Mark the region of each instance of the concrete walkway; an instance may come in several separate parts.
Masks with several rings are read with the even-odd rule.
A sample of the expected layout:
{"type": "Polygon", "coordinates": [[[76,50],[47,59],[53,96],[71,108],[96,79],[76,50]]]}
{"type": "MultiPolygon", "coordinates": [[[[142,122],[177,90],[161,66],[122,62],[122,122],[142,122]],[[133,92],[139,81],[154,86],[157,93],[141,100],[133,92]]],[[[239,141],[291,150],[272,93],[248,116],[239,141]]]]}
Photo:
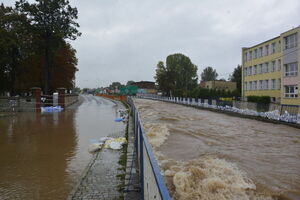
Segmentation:
{"type": "Polygon", "coordinates": [[[98,199],[105,200],[120,199],[122,195],[117,189],[118,185],[122,183],[117,177],[118,174],[124,173],[124,171],[117,169],[121,167],[118,163],[121,151],[107,149],[103,149],[103,150],[99,152],[94,155],[93,159],[85,171],[80,182],[73,193],[69,199],[76,200],[94,200],[98,199]]]}
{"type": "MultiPolygon", "coordinates": [[[[125,171],[121,168],[124,167],[119,164],[120,157],[122,153],[122,150],[103,149],[94,154],[94,155],[90,162],[84,171],[78,183],[71,193],[68,198],[70,200],[106,200],[123,199],[123,192],[119,190],[119,186],[125,185],[123,181],[117,176],[125,173],[125,171]]],[[[123,130],[116,133],[109,134],[108,137],[125,137],[125,124],[123,130]]],[[[114,101],[118,107],[123,109],[124,107],[122,103],[114,101]]]]}
{"type": "MultiPolygon", "coordinates": [[[[140,199],[140,194],[138,170],[137,168],[136,157],[134,150],[134,139],[133,124],[132,119],[130,116],[128,126],[128,140],[127,155],[126,172],[122,169],[123,167],[118,162],[122,153],[122,150],[103,149],[95,154],[89,164],[84,171],[77,185],[74,189],[69,196],[68,200],[104,200],[125,199],[136,200],[140,199]],[[124,187],[124,181],[117,177],[123,174],[125,174],[125,191],[119,191],[119,187],[120,188],[124,187]]],[[[109,135],[111,137],[125,137],[125,130],[109,135]]],[[[119,108],[124,108],[120,102],[115,102],[119,108]]]]}

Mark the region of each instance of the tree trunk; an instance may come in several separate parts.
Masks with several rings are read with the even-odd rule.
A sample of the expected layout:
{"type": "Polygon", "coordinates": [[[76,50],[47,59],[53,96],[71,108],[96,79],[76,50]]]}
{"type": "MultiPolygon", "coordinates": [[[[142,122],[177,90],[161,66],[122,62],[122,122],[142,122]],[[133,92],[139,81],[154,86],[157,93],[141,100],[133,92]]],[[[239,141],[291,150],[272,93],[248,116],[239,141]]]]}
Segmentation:
{"type": "Polygon", "coordinates": [[[49,38],[46,38],[45,45],[45,55],[44,72],[44,90],[45,94],[49,94],[49,80],[50,64],[50,45],[49,38]]]}
{"type": "Polygon", "coordinates": [[[14,49],[13,49],[11,53],[12,60],[11,67],[11,74],[10,81],[11,81],[10,85],[11,83],[10,88],[10,94],[11,96],[15,96],[16,94],[16,66],[17,68],[16,53],[14,49]]]}

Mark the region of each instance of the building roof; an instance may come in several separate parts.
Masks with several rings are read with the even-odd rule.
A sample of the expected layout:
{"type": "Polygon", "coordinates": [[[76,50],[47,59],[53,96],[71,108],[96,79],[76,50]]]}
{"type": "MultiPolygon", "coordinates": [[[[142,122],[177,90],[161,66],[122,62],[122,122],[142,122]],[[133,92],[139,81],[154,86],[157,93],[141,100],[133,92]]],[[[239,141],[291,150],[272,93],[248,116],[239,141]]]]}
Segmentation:
{"type": "Polygon", "coordinates": [[[266,43],[276,39],[280,38],[280,35],[284,34],[295,29],[296,29],[300,28],[300,24],[298,27],[293,28],[281,33],[279,36],[275,37],[260,43],[250,47],[243,47],[241,48],[247,50],[261,45],[264,43],[266,43]]]}

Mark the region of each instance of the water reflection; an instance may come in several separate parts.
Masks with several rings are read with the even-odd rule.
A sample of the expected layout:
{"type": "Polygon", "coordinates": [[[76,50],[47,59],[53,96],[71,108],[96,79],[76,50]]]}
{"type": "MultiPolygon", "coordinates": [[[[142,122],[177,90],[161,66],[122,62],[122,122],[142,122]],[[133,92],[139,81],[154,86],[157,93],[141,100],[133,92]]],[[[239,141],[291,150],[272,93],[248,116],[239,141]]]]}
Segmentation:
{"type": "Polygon", "coordinates": [[[1,132],[0,137],[0,181],[0,193],[2,198],[15,199],[53,199],[53,196],[49,195],[49,191],[57,191],[57,188],[61,188],[61,192],[55,194],[57,198],[65,196],[64,192],[65,188],[64,182],[71,182],[65,171],[67,164],[67,160],[71,158],[76,147],[76,137],[73,120],[74,112],[64,112],[53,115],[44,115],[32,113],[25,113],[18,114],[12,117],[5,117],[0,120],[0,128],[1,132]]]}
{"type": "Polygon", "coordinates": [[[83,103],[77,109],[69,110],[59,113],[44,114],[28,113],[18,113],[13,116],[0,118],[0,199],[52,199],[66,199],[69,193],[92,156],[87,151],[90,139],[97,139],[115,131],[119,131],[124,129],[124,125],[113,123],[115,117],[117,108],[115,104],[110,101],[102,99],[98,97],[86,96],[83,103]]]}

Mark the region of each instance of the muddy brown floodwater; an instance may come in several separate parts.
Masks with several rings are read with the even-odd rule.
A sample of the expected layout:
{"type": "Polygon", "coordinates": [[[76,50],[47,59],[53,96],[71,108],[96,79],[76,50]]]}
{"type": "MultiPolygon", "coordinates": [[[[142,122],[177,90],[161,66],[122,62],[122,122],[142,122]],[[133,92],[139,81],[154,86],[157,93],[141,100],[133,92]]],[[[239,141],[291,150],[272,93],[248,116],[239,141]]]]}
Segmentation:
{"type": "Polygon", "coordinates": [[[41,114],[31,113],[18,113],[12,116],[4,117],[0,117],[0,200],[8,199],[35,200],[39,199],[46,200],[54,200],[66,199],[71,190],[92,157],[88,152],[88,147],[91,139],[95,139],[115,133],[124,129],[123,124],[113,122],[117,114],[117,106],[111,101],[89,95],[90,96],[82,96],[83,102],[80,106],[60,113],[41,114]]]}
{"type": "Polygon", "coordinates": [[[269,123],[212,112],[170,103],[148,100],[136,99],[135,103],[139,109],[149,141],[154,148],[155,154],[165,178],[169,189],[174,199],[281,199],[300,199],[300,130],[289,126],[269,123]]]}

